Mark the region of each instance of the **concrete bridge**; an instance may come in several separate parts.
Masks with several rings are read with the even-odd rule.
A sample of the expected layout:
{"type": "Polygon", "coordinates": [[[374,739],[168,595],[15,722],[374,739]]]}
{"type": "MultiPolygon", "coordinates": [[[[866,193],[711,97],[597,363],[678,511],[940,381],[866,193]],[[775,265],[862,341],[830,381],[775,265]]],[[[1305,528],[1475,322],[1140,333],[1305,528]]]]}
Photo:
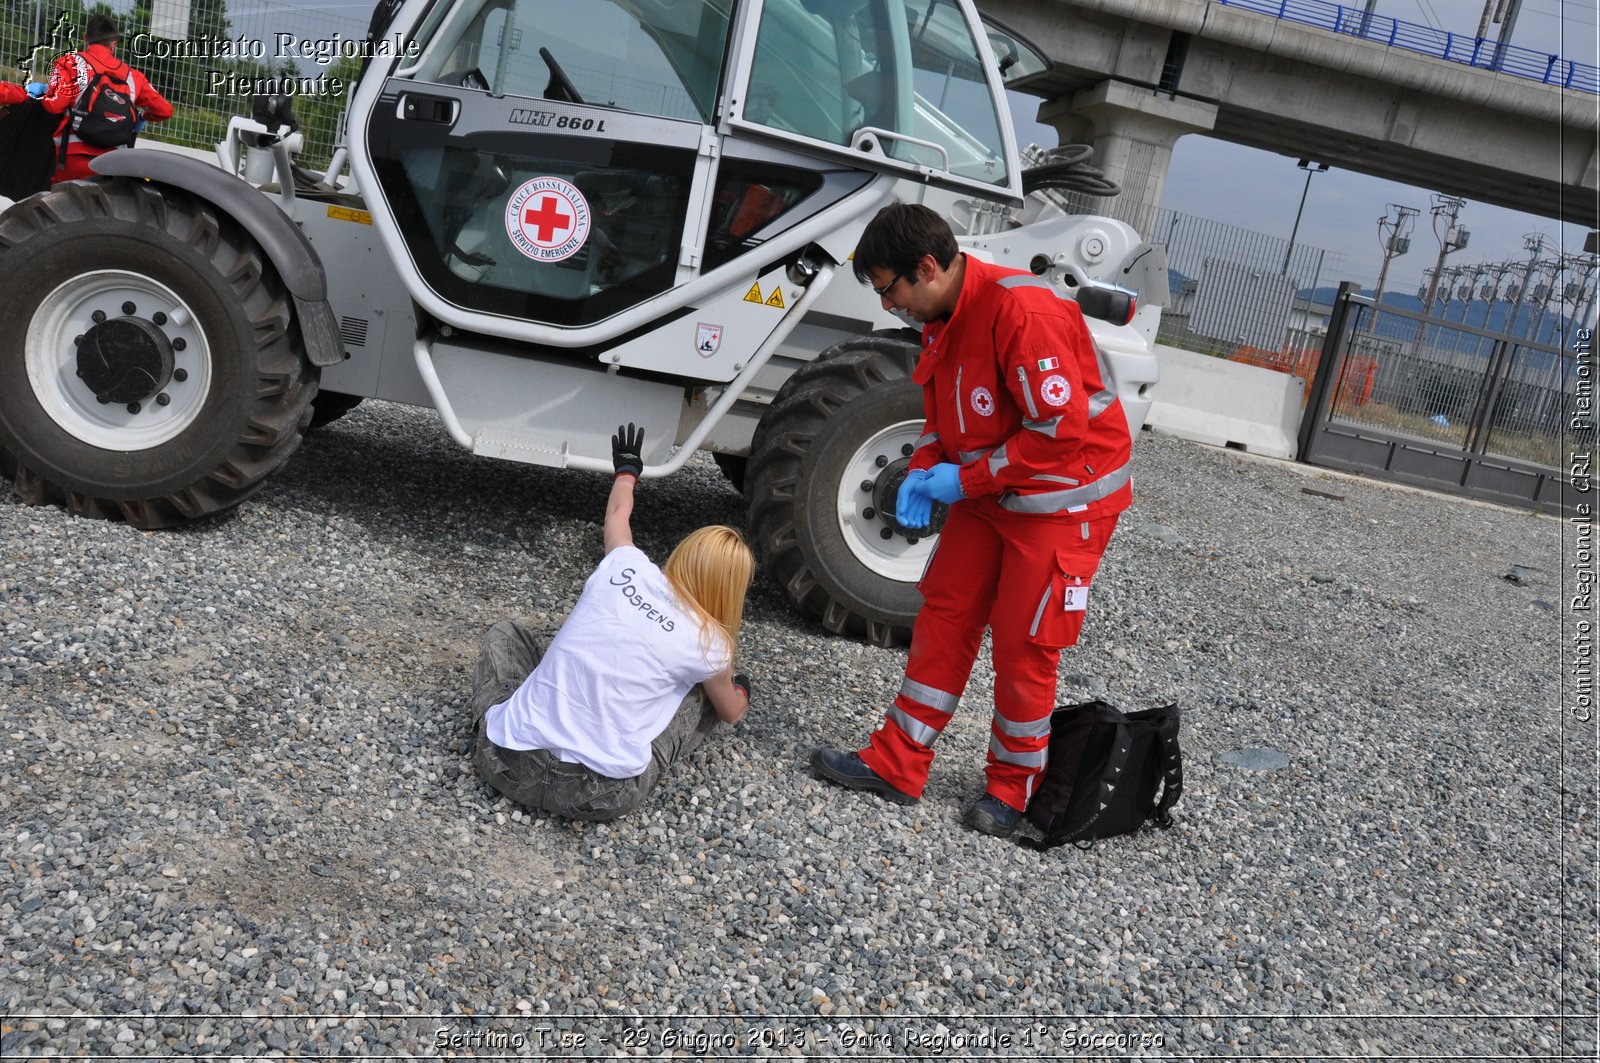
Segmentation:
{"type": "Polygon", "coordinates": [[[1058,128],[1062,142],[1092,143],[1097,164],[1124,190],[1097,208],[1149,233],[1176,138],[1192,132],[1594,228],[1600,193],[1600,96],[1427,55],[1209,0],[980,0],[980,9],[1036,45],[1052,62],[1049,70],[1014,87],[1043,98],[1038,120],[1058,128]]]}

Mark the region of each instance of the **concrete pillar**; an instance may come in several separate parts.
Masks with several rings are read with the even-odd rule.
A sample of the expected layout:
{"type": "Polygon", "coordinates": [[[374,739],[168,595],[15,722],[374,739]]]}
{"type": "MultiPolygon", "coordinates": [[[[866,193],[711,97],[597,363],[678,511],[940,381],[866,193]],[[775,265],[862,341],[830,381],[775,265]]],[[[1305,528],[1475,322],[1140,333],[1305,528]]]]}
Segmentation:
{"type": "Polygon", "coordinates": [[[1122,187],[1119,196],[1092,201],[1091,211],[1125,221],[1146,238],[1151,237],[1174,144],[1183,134],[1214,129],[1217,105],[1188,99],[1174,99],[1121,81],[1107,80],[1075,94],[1041,104],[1037,121],[1057,128],[1061,143],[1089,143],[1095,148],[1091,163],[1122,187]]]}

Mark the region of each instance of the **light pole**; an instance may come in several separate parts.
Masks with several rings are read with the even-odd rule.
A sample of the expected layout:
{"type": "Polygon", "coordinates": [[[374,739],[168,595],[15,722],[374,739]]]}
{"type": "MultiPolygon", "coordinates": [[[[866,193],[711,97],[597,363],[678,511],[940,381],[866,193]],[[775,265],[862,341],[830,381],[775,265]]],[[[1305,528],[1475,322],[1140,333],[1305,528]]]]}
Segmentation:
{"type": "Polygon", "coordinates": [[[1292,229],[1281,273],[1287,276],[1301,218],[1309,190],[1312,175],[1325,172],[1330,168],[1327,163],[1313,163],[1311,159],[1301,158],[1297,164],[1298,168],[1306,170],[1306,179],[1292,229]]]}

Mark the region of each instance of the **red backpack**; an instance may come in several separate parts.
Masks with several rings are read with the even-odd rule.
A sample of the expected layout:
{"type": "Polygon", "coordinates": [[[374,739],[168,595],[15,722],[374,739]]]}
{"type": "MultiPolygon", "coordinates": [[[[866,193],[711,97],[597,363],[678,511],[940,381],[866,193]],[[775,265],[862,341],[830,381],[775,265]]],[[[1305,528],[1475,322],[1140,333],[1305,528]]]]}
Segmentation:
{"type": "Polygon", "coordinates": [[[85,86],[68,112],[67,128],[61,139],[60,160],[64,163],[69,137],[74,136],[87,145],[107,149],[132,146],[136,139],[139,116],[136,109],[130,68],[124,63],[113,70],[97,70],[83,55],[77,57],[81,77],[86,77],[85,86]]]}

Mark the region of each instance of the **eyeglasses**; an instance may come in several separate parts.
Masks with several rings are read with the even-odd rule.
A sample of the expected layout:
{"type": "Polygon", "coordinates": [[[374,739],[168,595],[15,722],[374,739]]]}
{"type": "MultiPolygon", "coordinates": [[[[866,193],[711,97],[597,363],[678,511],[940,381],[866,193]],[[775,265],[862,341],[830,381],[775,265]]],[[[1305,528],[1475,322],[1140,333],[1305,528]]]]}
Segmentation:
{"type": "Polygon", "coordinates": [[[909,275],[902,273],[898,273],[885,285],[881,287],[871,287],[875,294],[881,299],[887,299],[889,294],[902,279],[910,280],[909,275]]]}

